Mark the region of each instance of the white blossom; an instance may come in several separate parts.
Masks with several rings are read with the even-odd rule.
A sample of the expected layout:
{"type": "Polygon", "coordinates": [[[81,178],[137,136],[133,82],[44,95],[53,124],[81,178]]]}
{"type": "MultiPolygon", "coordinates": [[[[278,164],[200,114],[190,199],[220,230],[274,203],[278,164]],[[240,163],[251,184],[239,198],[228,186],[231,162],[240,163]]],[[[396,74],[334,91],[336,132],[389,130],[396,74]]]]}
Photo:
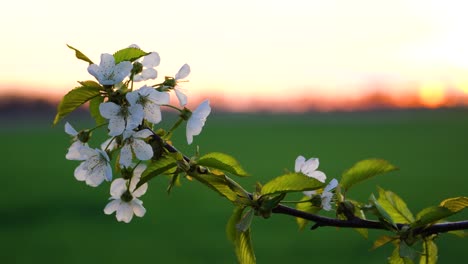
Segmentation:
{"type": "Polygon", "coordinates": [[[174,88],[174,90],[179,101],[179,103],[183,108],[187,103],[187,97],[182,91],[182,90],[181,86],[178,85],[178,81],[187,78],[190,73],[190,67],[188,64],[184,64],[179,70],[176,74],[174,79],[176,84],[174,88]]]}
{"type": "Polygon", "coordinates": [[[110,191],[111,197],[109,202],[104,209],[104,213],[108,215],[116,212],[116,219],[121,222],[129,223],[132,219],[134,214],[139,217],[143,217],[147,210],[143,206],[143,202],[137,198],[146,193],[148,185],[146,183],[142,185],[137,189],[135,188],[140,180],[142,172],[147,168],[144,164],[140,164],[133,170],[133,176],[130,181],[122,178],[117,179],[112,182],[110,191]]]}
{"type": "Polygon", "coordinates": [[[67,122],[66,121],[65,128],[65,132],[71,136],[73,137],[73,142],[68,151],[65,157],[69,160],[83,160],[82,152],[81,154],[80,149],[85,146],[88,146],[88,144],[79,140],[78,135],[79,133],[67,122]]]}
{"type": "Polygon", "coordinates": [[[128,106],[120,106],[112,102],[100,103],[99,109],[101,114],[104,118],[109,119],[109,123],[108,127],[110,136],[117,136],[122,134],[125,129],[131,130],[139,126],[143,120],[144,113],[141,104],[136,104],[128,106]]]}
{"type": "Polygon", "coordinates": [[[106,151],[111,151],[115,150],[118,146],[117,141],[115,138],[116,137],[112,137],[110,138],[109,138],[101,144],[101,150],[106,151]]]}
{"type": "Polygon", "coordinates": [[[322,172],[317,170],[317,169],[319,165],[319,159],[317,158],[310,158],[310,159],[306,161],[306,159],[302,156],[298,156],[295,162],[295,172],[300,173],[298,172],[305,174],[305,175],[316,179],[321,182],[325,182],[326,178],[326,175],[322,172]]]}
{"type": "Polygon", "coordinates": [[[143,67],[142,72],[141,72],[133,77],[133,81],[136,82],[144,81],[157,78],[157,72],[154,68],[158,66],[160,63],[160,57],[158,53],[156,52],[151,52],[151,53],[143,57],[143,59],[141,63],[143,67]]]}
{"type": "Polygon", "coordinates": [[[211,111],[210,104],[209,106],[209,101],[208,99],[204,101],[193,111],[193,112],[191,116],[187,122],[186,132],[186,136],[188,144],[191,144],[193,141],[193,136],[198,135],[200,134],[207,118],[211,111]]]}
{"type": "Polygon", "coordinates": [[[148,160],[152,158],[153,154],[153,150],[150,144],[146,143],[144,140],[153,134],[149,129],[145,129],[140,131],[136,132],[132,130],[128,131],[127,129],[124,133],[124,144],[121,150],[119,164],[124,167],[128,167],[132,164],[133,154],[140,160],[148,160]]]}
{"type": "Polygon", "coordinates": [[[144,113],[144,118],[150,122],[154,124],[159,123],[162,119],[161,111],[160,106],[165,104],[169,104],[170,97],[168,93],[164,92],[160,92],[151,87],[145,85],[139,89],[135,91],[127,93],[126,96],[127,101],[133,106],[136,105],[140,105],[144,113]]]}
{"type": "Polygon", "coordinates": [[[86,146],[85,146],[80,149],[80,155],[82,155],[84,161],[75,169],[74,174],[75,178],[80,181],[85,181],[87,185],[95,187],[101,184],[104,180],[111,181],[112,179],[112,171],[109,157],[106,152],[99,149],[92,149],[86,146]]]}
{"type": "MultiPolygon", "coordinates": [[[[324,189],[322,193],[320,194],[321,200],[321,205],[324,210],[329,211],[331,210],[331,201],[333,197],[333,193],[331,191],[335,189],[337,187],[338,183],[337,179],[332,179],[329,183],[324,189]]],[[[307,196],[311,197],[318,193],[315,191],[304,191],[306,192],[302,192],[307,196]]]]}
{"type": "Polygon", "coordinates": [[[113,85],[122,82],[130,73],[133,67],[132,63],[128,61],[119,62],[116,66],[113,55],[105,53],[101,55],[101,60],[99,65],[93,64],[88,67],[88,72],[92,75],[98,80],[100,84],[105,85],[113,85]]]}

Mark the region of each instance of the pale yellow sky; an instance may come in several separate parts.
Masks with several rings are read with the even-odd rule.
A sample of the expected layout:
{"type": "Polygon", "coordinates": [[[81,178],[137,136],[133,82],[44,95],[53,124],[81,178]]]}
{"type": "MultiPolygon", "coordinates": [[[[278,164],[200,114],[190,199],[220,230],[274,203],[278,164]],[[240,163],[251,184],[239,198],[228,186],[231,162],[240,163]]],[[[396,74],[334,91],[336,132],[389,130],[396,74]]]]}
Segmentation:
{"type": "Polygon", "coordinates": [[[56,0],[18,0],[1,2],[0,31],[1,36],[0,93],[12,86],[16,89],[39,88],[62,95],[80,80],[93,79],[86,71],[87,64],[74,58],[74,53],[65,46],[69,44],[81,50],[97,63],[101,53],[110,53],[134,43],[147,51],[157,51],[161,57],[161,64],[158,68],[159,76],[174,75],[182,64],[187,63],[193,68],[186,89],[189,95],[210,92],[233,96],[239,95],[255,97],[297,95],[312,96],[317,95],[355,97],[368,89],[373,81],[382,80],[389,83],[395,93],[411,88],[445,89],[449,87],[468,91],[468,28],[468,1],[392,0],[329,0],[325,1],[303,0],[298,1],[252,0],[222,1],[208,0],[186,1],[169,0],[112,1],[84,0],[78,1],[56,0]]]}

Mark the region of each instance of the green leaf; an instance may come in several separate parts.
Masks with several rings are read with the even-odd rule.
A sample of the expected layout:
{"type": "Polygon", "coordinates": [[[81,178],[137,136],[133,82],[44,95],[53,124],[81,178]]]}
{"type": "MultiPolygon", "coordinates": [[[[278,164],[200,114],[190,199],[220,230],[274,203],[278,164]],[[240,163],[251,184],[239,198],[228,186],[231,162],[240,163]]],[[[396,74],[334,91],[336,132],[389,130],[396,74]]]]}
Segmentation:
{"type": "Polygon", "coordinates": [[[77,49],[67,44],[67,47],[75,51],[75,55],[78,59],[88,62],[90,64],[94,64],[89,58],[80,51],[77,49]]]}
{"type": "Polygon", "coordinates": [[[418,253],[415,249],[408,245],[405,241],[401,240],[399,244],[399,253],[400,257],[405,259],[405,264],[406,262],[406,260],[411,260],[411,262],[412,264],[418,255],[418,253]]]}
{"type": "Polygon", "coordinates": [[[396,244],[396,248],[393,250],[392,255],[388,258],[389,264],[410,264],[415,263],[410,259],[406,258],[402,258],[400,255],[400,248],[399,244],[396,244]]]}
{"type": "Polygon", "coordinates": [[[140,58],[149,54],[150,53],[145,52],[138,48],[135,48],[132,47],[128,48],[122,49],[114,53],[115,64],[117,64],[123,61],[128,61],[132,62],[140,58]]]}
{"type": "Polygon", "coordinates": [[[454,231],[449,231],[446,233],[454,235],[458,237],[463,238],[467,237],[467,233],[466,233],[462,230],[452,230],[454,231]]]}
{"type": "Polygon", "coordinates": [[[414,222],[414,216],[408,208],[405,202],[398,196],[394,193],[390,191],[386,191],[378,186],[379,195],[378,202],[385,210],[389,214],[393,221],[393,222],[400,223],[408,224],[414,222]]]}
{"type": "Polygon", "coordinates": [[[57,113],[53,122],[53,125],[55,125],[64,117],[86,102],[96,97],[100,96],[100,89],[96,87],[92,86],[82,86],[74,89],[67,93],[59,104],[57,108],[57,113]]]}
{"type": "Polygon", "coordinates": [[[232,202],[236,202],[238,199],[238,194],[231,185],[232,185],[231,181],[227,180],[225,175],[221,173],[217,174],[216,172],[212,172],[200,173],[195,171],[191,171],[187,174],[197,180],[226,198],[232,202]]]}
{"type": "Polygon", "coordinates": [[[240,264],[255,264],[256,260],[251,240],[251,230],[249,229],[244,232],[238,232],[238,236],[237,236],[235,245],[236,253],[238,260],[240,264]]]}
{"type": "Polygon", "coordinates": [[[387,244],[399,238],[395,237],[393,237],[385,235],[384,235],[380,237],[374,242],[374,243],[371,249],[372,250],[374,250],[387,244]]]}
{"type": "Polygon", "coordinates": [[[231,156],[221,153],[217,152],[213,152],[205,155],[199,158],[197,164],[211,168],[217,169],[239,176],[249,176],[243,169],[237,160],[231,156]]]}
{"type": "Polygon", "coordinates": [[[261,194],[263,195],[279,193],[296,192],[307,191],[314,190],[322,188],[324,184],[316,179],[305,175],[301,173],[290,173],[277,177],[272,180],[268,182],[262,187],[261,194]]]}
{"type": "Polygon", "coordinates": [[[423,243],[423,252],[420,259],[420,264],[435,264],[437,263],[438,255],[438,249],[436,245],[432,239],[430,240],[425,240],[423,243]]]}
{"type": "Polygon", "coordinates": [[[441,202],[440,206],[447,208],[453,212],[455,213],[460,211],[467,207],[468,207],[468,197],[458,197],[454,198],[450,198],[445,200],[441,202]]]}
{"type": "Polygon", "coordinates": [[[372,194],[370,198],[370,201],[375,207],[376,208],[380,218],[384,219],[385,221],[389,223],[393,226],[396,227],[396,225],[389,213],[388,213],[384,207],[382,207],[373,194],[372,194]]]}
{"type": "Polygon", "coordinates": [[[360,161],[354,165],[349,169],[343,173],[340,183],[340,186],[346,191],[352,186],[363,181],[375,176],[396,170],[398,168],[391,164],[387,161],[379,159],[368,159],[366,160],[360,161]]]}
{"type": "Polygon", "coordinates": [[[239,232],[236,226],[239,222],[242,217],[242,214],[245,208],[246,207],[240,206],[236,206],[234,209],[233,213],[230,218],[227,224],[226,229],[226,233],[229,240],[233,243],[235,243],[237,237],[237,233],[239,232]]]}
{"type": "Polygon", "coordinates": [[[445,218],[454,214],[451,210],[445,207],[439,206],[433,206],[424,209],[419,212],[416,217],[418,219],[411,225],[414,229],[414,227],[419,227],[434,223],[435,222],[445,218]]]}
{"type": "MultiPolygon", "coordinates": [[[[305,196],[300,200],[301,202],[296,204],[296,209],[298,210],[312,214],[314,214],[320,211],[321,209],[322,208],[313,205],[312,202],[303,202],[309,200],[312,198],[305,196]]],[[[297,217],[296,216],[296,221],[299,227],[299,230],[303,230],[308,223],[309,221],[305,219],[297,217]]]]}
{"type": "Polygon", "coordinates": [[[167,173],[171,171],[177,166],[177,161],[172,157],[168,155],[166,155],[159,158],[159,159],[148,164],[147,168],[142,174],[141,179],[137,186],[139,186],[150,180],[155,177],[162,174],[167,173]]]}
{"type": "Polygon", "coordinates": [[[249,229],[251,224],[254,217],[254,210],[252,209],[250,209],[240,220],[236,225],[237,230],[240,232],[245,232],[249,229]]]}
{"type": "Polygon", "coordinates": [[[94,118],[97,127],[104,124],[108,121],[100,114],[99,107],[102,102],[103,104],[104,98],[105,97],[100,96],[98,97],[96,97],[90,100],[89,108],[91,116],[94,118]]]}

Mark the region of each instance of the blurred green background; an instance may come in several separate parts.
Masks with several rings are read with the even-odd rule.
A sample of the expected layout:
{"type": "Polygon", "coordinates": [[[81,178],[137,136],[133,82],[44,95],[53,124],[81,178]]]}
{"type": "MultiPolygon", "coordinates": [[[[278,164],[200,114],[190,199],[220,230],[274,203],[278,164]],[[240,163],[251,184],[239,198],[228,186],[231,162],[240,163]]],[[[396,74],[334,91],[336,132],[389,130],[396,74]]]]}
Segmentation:
{"type": "MultiPolygon", "coordinates": [[[[0,204],[0,263],[237,263],[232,248],[225,234],[225,225],[233,208],[229,202],[200,184],[186,180],[168,196],[166,192],[167,178],[161,177],[151,182],[147,193],[142,198],[148,213],[142,218],[134,218],[130,224],[118,223],[114,215],[108,216],[102,212],[110,193],[108,182],[94,189],[74,179],[73,172],[79,162],[65,160],[64,156],[70,143],[70,137],[63,132],[63,123],[54,128],[50,126],[53,116],[42,119],[14,118],[10,117],[1,122],[0,136],[2,149],[0,156],[2,186],[0,204]]],[[[201,135],[196,137],[192,146],[185,146],[184,129],[179,129],[173,143],[189,156],[194,154],[196,145],[200,146],[201,153],[220,151],[235,156],[253,177],[237,180],[251,192],[256,181],[265,182],[287,170],[293,170],[295,158],[299,155],[320,158],[320,170],[324,171],[329,179],[340,176],[342,172],[360,160],[368,158],[383,158],[398,166],[401,170],[375,178],[352,189],[348,196],[366,202],[371,192],[376,193],[376,185],[392,190],[405,199],[410,209],[415,213],[425,207],[437,204],[445,198],[468,195],[468,110],[442,110],[382,111],[352,113],[252,114],[212,113],[201,135]]],[[[268,219],[255,218],[253,224],[253,241],[258,263],[298,263],[302,262],[355,263],[385,263],[393,248],[389,246],[369,252],[374,239],[385,232],[370,230],[370,240],[365,240],[357,232],[347,229],[323,228],[313,231],[306,230],[299,232],[294,218],[282,215],[274,215],[268,219]]],[[[439,248],[439,263],[459,263],[467,261],[468,240],[445,234],[437,241],[439,248]]],[[[87,119],[67,119],[78,129],[87,128],[93,124],[87,119]]],[[[451,219],[467,219],[468,214],[463,212],[451,219]]]]}

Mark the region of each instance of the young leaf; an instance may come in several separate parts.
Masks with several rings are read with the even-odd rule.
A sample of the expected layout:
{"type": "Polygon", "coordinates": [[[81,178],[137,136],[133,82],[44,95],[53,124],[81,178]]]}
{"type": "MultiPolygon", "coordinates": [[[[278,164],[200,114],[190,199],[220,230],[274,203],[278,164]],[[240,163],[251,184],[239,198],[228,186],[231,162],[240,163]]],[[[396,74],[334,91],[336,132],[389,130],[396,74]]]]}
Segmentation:
{"type": "Polygon", "coordinates": [[[397,237],[393,237],[385,235],[379,237],[374,243],[371,249],[372,250],[374,250],[387,244],[399,238],[397,237]]]}
{"type": "Polygon", "coordinates": [[[378,202],[385,210],[390,216],[394,222],[399,223],[403,223],[408,224],[414,222],[414,217],[408,208],[405,202],[398,196],[394,193],[390,191],[386,191],[378,186],[379,195],[378,202]]]}
{"type": "Polygon", "coordinates": [[[163,156],[156,161],[152,161],[152,162],[148,164],[147,168],[142,174],[141,179],[137,186],[139,186],[153,178],[157,176],[162,174],[167,173],[173,169],[177,166],[177,164],[176,160],[172,157],[167,155],[168,156],[163,156]]]}
{"type": "Polygon", "coordinates": [[[212,152],[214,153],[209,153],[199,158],[197,164],[204,166],[221,170],[238,176],[249,176],[243,169],[237,160],[230,156],[226,154],[217,152],[212,152]]]}
{"type": "Polygon", "coordinates": [[[419,227],[427,225],[435,222],[450,216],[454,214],[456,212],[453,212],[449,209],[445,207],[439,206],[433,206],[424,209],[419,212],[416,217],[416,221],[411,225],[414,229],[414,227],[419,227]]]}
{"type": "Polygon", "coordinates": [[[424,240],[423,245],[423,252],[420,259],[420,264],[435,264],[437,263],[438,253],[438,249],[436,245],[432,239],[430,240],[424,240]]]}
{"type": "Polygon", "coordinates": [[[278,193],[297,192],[315,190],[323,187],[324,183],[321,182],[314,178],[309,177],[301,173],[290,173],[277,177],[270,181],[265,184],[262,188],[261,193],[262,195],[278,193]]]}
{"type": "Polygon", "coordinates": [[[346,191],[352,186],[363,181],[375,176],[396,170],[398,168],[391,164],[387,161],[379,159],[368,159],[359,162],[354,165],[349,169],[343,173],[340,183],[340,186],[346,191]]]}
{"type": "Polygon", "coordinates": [[[99,105],[104,102],[104,97],[100,96],[98,97],[96,97],[90,100],[89,109],[91,115],[94,119],[97,127],[98,126],[99,126],[106,123],[107,121],[100,113],[99,109],[99,105]]]}
{"type": "Polygon", "coordinates": [[[75,55],[78,59],[88,62],[90,64],[94,64],[89,58],[80,51],[77,49],[67,44],[67,47],[75,51],[75,55]]]}
{"type": "Polygon", "coordinates": [[[82,86],[74,89],[67,93],[59,104],[57,108],[57,113],[53,122],[53,125],[55,125],[64,117],[86,102],[96,97],[100,96],[100,89],[96,87],[92,86],[82,86]]]}
{"type": "Polygon", "coordinates": [[[225,175],[221,173],[217,174],[214,172],[199,173],[195,171],[191,171],[187,174],[197,180],[226,198],[232,202],[236,202],[238,198],[238,194],[233,189],[231,186],[231,182],[227,180],[225,175]]]}
{"type": "Polygon", "coordinates": [[[132,47],[128,48],[122,49],[114,53],[115,64],[117,64],[123,61],[128,61],[132,62],[140,58],[149,54],[145,52],[138,48],[135,48],[132,47]]]}
{"type": "Polygon", "coordinates": [[[467,207],[468,207],[468,197],[458,197],[454,198],[450,198],[445,200],[441,202],[440,206],[447,208],[453,212],[455,213],[460,211],[467,207]]]}
{"type": "Polygon", "coordinates": [[[251,230],[249,229],[244,232],[242,232],[238,233],[238,236],[235,243],[236,253],[238,260],[240,264],[255,264],[256,260],[251,240],[251,230]]]}
{"type": "Polygon", "coordinates": [[[240,232],[245,232],[249,229],[254,216],[254,210],[252,209],[250,209],[240,220],[236,225],[237,230],[240,232]]]}
{"type": "Polygon", "coordinates": [[[379,218],[383,218],[386,222],[390,223],[392,226],[396,227],[396,225],[389,213],[388,213],[384,207],[382,207],[373,194],[372,194],[370,198],[370,202],[374,205],[378,212],[379,216],[379,218]]]}
{"type": "Polygon", "coordinates": [[[243,213],[245,207],[241,206],[236,206],[234,209],[233,213],[230,218],[227,224],[226,229],[226,233],[229,240],[233,243],[235,243],[237,237],[237,233],[239,232],[236,226],[239,222],[242,217],[242,213],[243,213]]]}
{"type": "Polygon", "coordinates": [[[399,248],[399,253],[400,257],[411,260],[411,262],[415,262],[414,261],[418,255],[418,253],[415,249],[408,245],[405,241],[401,240],[400,239],[399,248]]]}
{"type": "MultiPolygon", "coordinates": [[[[301,202],[296,204],[296,209],[298,210],[312,214],[314,214],[320,211],[321,209],[322,208],[313,205],[312,202],[304,202],[311,199],[310,197],[306,196],[305,196],[300,200],[301,202]]],[[[296,221],[299,227],[299,230],[303,230],[309,221],[305,219],[297,217],[296,216],[296,221]]]]}

